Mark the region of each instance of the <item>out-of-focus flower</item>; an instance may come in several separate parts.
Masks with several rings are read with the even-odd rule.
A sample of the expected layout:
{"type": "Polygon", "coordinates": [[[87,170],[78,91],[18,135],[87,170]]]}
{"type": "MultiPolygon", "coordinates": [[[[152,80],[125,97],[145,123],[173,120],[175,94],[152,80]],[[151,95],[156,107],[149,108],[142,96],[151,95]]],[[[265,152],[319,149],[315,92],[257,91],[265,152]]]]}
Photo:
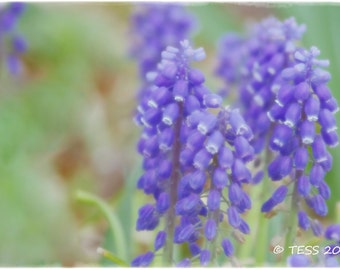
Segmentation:
{"type": "Polygon", "coordinates": [[[18,74],[21,70],[20,55],[25,52],[27,47],[25,39],[21,35],[16,32],[16,27],[17,23],[21,16],[25,8],[26,4],[18,2],[13,2],[11,3],[1,4],[0,9],[0,58],[5,59],[6,66],[10,73],[14,74],[18,74]]]}

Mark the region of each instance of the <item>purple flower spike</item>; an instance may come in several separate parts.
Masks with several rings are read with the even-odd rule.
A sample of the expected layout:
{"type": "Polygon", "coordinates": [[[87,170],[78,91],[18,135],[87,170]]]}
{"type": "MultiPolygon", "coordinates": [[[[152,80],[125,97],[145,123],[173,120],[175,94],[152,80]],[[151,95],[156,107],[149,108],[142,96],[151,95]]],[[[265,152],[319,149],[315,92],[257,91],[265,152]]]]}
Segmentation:
{"type": "Polygon", "coordinates": [[[25,39],[21,36],[16,33],[16,27],[19,20],[27,4],[18,2],[14,2],[12,3],[6,3],[0,7],[0,39],[1,55],[1,59],[5,59],[5,63],[8,71],[13,75],[18,75],[22,70],[22,63],[20,60],[20,55],[26,51],[27,45],[25,39]]]}

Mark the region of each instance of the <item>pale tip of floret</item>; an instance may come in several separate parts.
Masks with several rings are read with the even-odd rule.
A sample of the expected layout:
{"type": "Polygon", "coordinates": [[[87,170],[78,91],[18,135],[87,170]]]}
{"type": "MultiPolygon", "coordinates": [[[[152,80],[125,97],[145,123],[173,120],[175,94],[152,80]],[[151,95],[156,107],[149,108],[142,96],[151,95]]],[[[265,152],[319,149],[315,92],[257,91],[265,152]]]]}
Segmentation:
{"type": "Polygon", "coordinates": [[[306,61],[306,59],[305,55],[303,55],[300,51],[296,51],[298,52],[295,52],[294,56],[296,60],[302,61],[302,62],[306,61]]]}
{"type": "Polygon", "coordinates": [[[270,75],[275,75],[276,72],[274,68],[270,67],[267,69],[267,70],[270,75]]]}
{"type": "Polygon", "coordinates": [[[280,147],[282,147],[284,145],[282,141],[278,139],[274,139],[273,142],[274,144],[280,147]]]}
{"type": "Polygon", "coordinates": [[[256,103],[258,105],[262,107],[264,105],[264,101],[262,97],[258,95],[257,94],[254,98],[254,100],[256,103]]]}
{"type": "Polygon", "coordinates": [[[308,145],[313,143],[314,139],[311,137],[304,137],[302,140],[303,144],[304,144],[308,145]]]}
{"type": "Polygon", "coordinates": [[[238,129],[236,133],[236,135],[243,135],[249,131],[248,126],[246,125],[241,125],[238,129]]]}
{"type": "Polygon", "coordinates": [[[323,162],[328,161],[328,160],[327,156],[323,156],[325,157],[321,157],[318,159],[316,159],[317,164],[318,163],[322,163],[323,162]]]}
{"type": "Polygon", "coordinates": [[[334,143],[329,145],[329,147],[333,148],[337,146],[338,146],[339,142],[340,141],[338,141],[334,143]]]}
{"type": "Polygon", "coordinates": [[[161,55],[163,59],[172,60],[175,58],[176,58],[176,54],[173,53],[168,51],[163,51],[161,54],[161,55]]]}
{"type": "Polygon", "coordinates": [[[284,124],[291,128],[295,127],[294,126],[294,123],[292,121],[288,120],[287,120],[283,122],[285,123],[284,124]]]}
{"type": "Polygon", "coordinates": [[[280,84],[273,84],[271,88],[271,91],[276,94],[280,88],[281,87],[280,84]]]}
{"type": "Polygon", "coordinates": [[[218,151],[218,147],[215,145],[211,144],[206,146],[206,150],[213,155],[217,153],[218,151]]]}
{"type": "Polygon", "coordinates": [[[247,90],[250,94],[254,94],[254,92],[255,92],[253,87],[251,85],[247,85],[246,90],[247,88],[247,90]]]}
{"type": "Polygon", "coordinates": [[[204,136],[207,132],[207,129],[205,125],[201,124],[200,123],[197,127],[198,132],[199,130],[204,136]]]}
{"type": "Polygon", "coordinates": [[[300,64],[296,64],[294,67],[294,69],[298,72],[302,72],[306,70],[306,65],[302,63],[298,63],[300,64]]]}
{"type": "Polygon", "coordinates": [[[189,47],[190,45],[189,40],[183,40],[181,41],[180,42],[181,46],[185,49],[189,47]]]}
{"type": "Polygon", "coordinates": [[[141,123],[142,122],[144,126],[151,128],[152,127],[144,118],[143,116],[141,119],[141,123]]]}
{"type": "Polygon", "coordinates": [[[308,121],[314,122],[318,120],[318,115],[311,115],[307,116],[308,121]]]}
{"type": "Polygon", "coordinates": [[[193,58],[196,61],[200,61],[204,59],[205,59],[206,55],[205,50],[201,47],[199,48],[194,51],[193,58]]]}
{"type": "Polygon", "coordinates": [[[168,52],[174,53],[178,53],[179,52],[178,48],[173,47],[171,46],[167,46],[166,49],[168,52]]]}
{"type": "Polygon", "coordinates": [[[165,124],[170,126],[171,125],[173,124],[172,118],[171,120],[169,117],[163,117],[162,120],[165,124]]]}
{"type": "Polygon", "coordinates": [[[267,115],[271,122],[274,122],[275,120],[272,116],[270,112],[268,110],[267,115]]]}
{"type": "Polygon", "coordinates": [[[275,102],[276,103],[281,107],[284,107],[284,104],[281,103],[280,100],[276,99],[275,102]]]}
{"type": "Polygon", "coordinates": [[[153,71],[149,72],[146,74],[146,77],[147,81],[151,82],[154,81],[154,80],[157,76],[157,72],[151,72],[153,71]]]}
{"type": "Polygon", "coordinates": [[[179,102],[183,102],[184,100],[185,99],[181,96],[176,96],[174,97],[175,101],[179,102]]]}
{"type": "Polygon", "coordinates": [[[254,79],[259,82],[262,82],[263,80],[263,79],[260,73],[259,73],[255,71],[256,72],[253,72],[254,79]]]}
{"type": "Polygon", "coordinates": [[[147,106],[154,108],[158,108],[158,104],[153,100],[149,100],[147,104],[149,105],[147,106]]]}
{"type": "Polygon", "coordinates": [[[170,149],[166,144],[162,144],[162,142],[159,146],[159,149],[163,151],[169,150],[170,149]]]}
{"type": "Polygon", "coordinates": [[[315,57],[319,55],[320,53],[320,51],[317,47],[313,46],[312,46],[310,50],[311,54],[315,57]]]}
{"type": "Polygon", "coordinates": [[[332,132],[337,130],[337,126],[331,126],[333,127],[329,127],[326,131],[328,133],[332,132]]]}

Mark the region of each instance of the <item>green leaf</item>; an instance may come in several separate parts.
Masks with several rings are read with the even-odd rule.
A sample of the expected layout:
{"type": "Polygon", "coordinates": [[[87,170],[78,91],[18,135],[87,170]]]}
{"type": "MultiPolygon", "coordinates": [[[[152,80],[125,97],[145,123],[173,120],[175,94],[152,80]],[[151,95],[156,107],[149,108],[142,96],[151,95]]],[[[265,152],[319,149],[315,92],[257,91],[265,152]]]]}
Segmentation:
{"type": "Polygon", "coordinates": [[[94,195],[84,191],[77,191],[76,195],[76,199],[81,202],[95,205],[103,214],[107,220],[109,224],[110,229],[112,233],[115,246],[115,250],[118,255],[118,257],[124,260],[128,259],[127,258],[127,249],[126,242],[124,238],[124,232],[121,223],[116,214],[105,201],[98,197],[94,195]]]}

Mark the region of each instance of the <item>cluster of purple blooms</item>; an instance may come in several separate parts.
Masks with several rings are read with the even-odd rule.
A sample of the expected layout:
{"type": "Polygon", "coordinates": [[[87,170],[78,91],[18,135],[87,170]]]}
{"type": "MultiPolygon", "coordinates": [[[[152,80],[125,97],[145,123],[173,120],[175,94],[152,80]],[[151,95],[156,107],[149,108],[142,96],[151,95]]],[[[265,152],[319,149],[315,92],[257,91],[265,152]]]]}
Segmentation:
{"type": "Polygon", "coordinates": [[[18,74],[21,69],[20,55],[26,50],[26,43],[23,37],[16,32],[16,27],[17,23],[25,8],[25,4],[18,2],[9,3],[1,4],[0,9],[0,58],[5,58],[6,66],[10,73],[14,74],[18,74]]]}
{"type": "Polygon", "coordinates": [[[274,156],[268,167],[268,175],[274,182],[289,177],[289,181],[277,188],[271,197],[263,204],[262,211],[269,212],[277,205],[284,201],[289,191],[288,185],[292,185],[293,202],[298,210],[298,222],[301,229],[306,230],[311,227],[316,235],[320,233],[318,220],[311,221],[301,206],[302,198],[318,215],[323,216],[327,214],[327,206],[325,202],[330,196],[330,190],[324,179],[326,172],[330,170],[332,165],[332,158],[325,146],[335,147],[338,143],[337,127],[334,115],[338,110],[338,105],[326,84],[330,79],[330,74],[321,68],[328,66],[328,61],[316,59],[320,52],[316,47],[306,50],[296,46],[296,42],[300,40],[305,30],[305,25],[297,25],[293,17],[282,22],[270,17],[254,27],[248,38],[243,38],[233,35],[226,36],[221,44],[220,53],[223,57],[217,71],[227,84],[237,84],[239,91],[238,103],[243,110],[243,116],[254,132],[253,146],[257,154],[266,149],[268,155],[274,156]],[[235,53],[235,43],[240,47],[239,52],[235,53]],[[239,72],[236,77],[235,66],[239,72]]]}
{"type": "MultiPolygon", "coordinates": [[[[192,49],[188,41],[182,41],[179,48],[169,47],[162,53],[162,60],[158,66],[157,72],[147,75],[154,83],[150,86],[152,93],[148,102],[149,108],[143,112],[142,121],[144,129],[138,148],[144,159],[143,163],[144,173],[138,182],[138,188],[143,189],[146,194],[152,194],[156,202],[140,207],[136,230],[154,230],[159,223],[160,218],[165,217],[165,229],[157,234],[154,247],[155,252],[164,246],[168,240],[176,244],[187,244],[194,258],[199,258],[201,266],[206,266],[213,259],[211,254],[214,244],[218,238],[218,230],[220,223],[226,219],[232,228],[246,234],[250,231],[248,224],[242,219],[241,214],[252,207],[250,198],[242,188],[243,183],[250,183],[253,176],[245,164],[254,158],[254,151],[249,142],[254,135],[237,110],[221,107],[221,97],[211,93],[204,85],[205,78],[201,72],[190,67],[190,62],[202,60],[205,56],[203,48],[192,49]],[[202,249],[197,242],[203,236],[207,241],[202,249]],[[211,113],[208,109],[219,109],[218,115],[211,113]]],[[[132,266],[147,266],[153,258],[153,253],[149,252],[139,256],[132,262],[132,266]]],[[[233,245],[225,235],[219,243],[227,256],[233,256],[233,245]]],[[[185,258],[178,264],[182,266],[191,264],[191,258],[185,258]]]]}
{"type": "MultiPolygon", "coordinates": [[[[262,212],[269,212],[291,195],[292,206],[296,211],[299,227],[304,230],[311,228],[316,237],[323,235],[322,227],[317,219],[312,220],[303,208],[303,201],[320,216],[325,216],[328,211],[325,201],[330,197],[330,190],[324,178],[332,166],[332,158],[325,146],[335,147],[338,143],[337,127],[334,115],[338,110],[338,106],[327,85],[331,75],[322,69],[328,65],[328,61],[316,59],[320,52],[316,47],[306,50],[297,46],[305,30],[305,26],[297,24],[293,18],[281,22],[274,18],[266,19],[254,27],[247,37],[234,34],[225,36],[219,46],[219,65],[216,72],[225,82],[224,94],[214,94],[204,86],[205,78],[201,71],[191,68],[191,62],[205,59],[205,50],[192,48],[186,38],[193,25],[192,17],[188,17],[182,6],[150,5],[133,16],[133,28],[138,38],[133,54],[138,61],[142,84],[139,96],[138,110],[135,120],[143,129],[138,145],[138,151],[143,157],[144,174],[140,178],[137,185],[145,194],[153,196],[154,200],[139,209],[136,230],[154,230],[162,225],[156,236],[153,250],[138,256],[132,261],[131,266],[149,266],[156,253],[162,250],[168,264],[173,264],[172,246],[184,244],[190,251],[192,256],[175,263],[184,268],[199,259],[201,267],[215,262],[217,251],[221,250],[234,263],[234,249],[232,238],[242,241],[241,235],[250,233],[250,228],[241,215],[251,208],[251,200],[244,188],[244,184],[257,184],[263,179],[263,172],[258,170],[258,161],[265,156],[268,176],[274,181],[282,180],[280,185],[262,206],[262,212]],[[236,106],[241,110],[222,106],[223,97],[232,91],[237,93],[236,106]],[[252,170],[259,171],[253,177],[252,170]]],[[[337,224],[326,229],[325,238],[339,242],[339,229],[337,224]]],[[[288,260],[289,265],[305,264],[310,259],[300,256],[291,256],[288,260]]]]}
{"type": "Polygon", "coordinates": [[[195,26],[194,17],[181,6],[174,4],[150,4],[138,5],[131,17],[131,23],[130,33],[133,38],[132,43],[133,45],[130,51],[131,54],[138,64],[138,70],[142,83],[138,92],[139,105],[135,117],[135,121],[140,124],[142,115],[141,111],[145,110],[148,106],[148,101],[150,97],[150,85],[147,79],[147,74],[156,70],[158,64],[161,60],[161,53],[168,46],[177,46],[179,42],[190,37],[191,32],[193,31],[195,26]]]}

